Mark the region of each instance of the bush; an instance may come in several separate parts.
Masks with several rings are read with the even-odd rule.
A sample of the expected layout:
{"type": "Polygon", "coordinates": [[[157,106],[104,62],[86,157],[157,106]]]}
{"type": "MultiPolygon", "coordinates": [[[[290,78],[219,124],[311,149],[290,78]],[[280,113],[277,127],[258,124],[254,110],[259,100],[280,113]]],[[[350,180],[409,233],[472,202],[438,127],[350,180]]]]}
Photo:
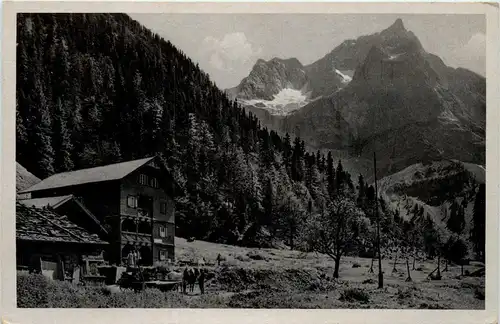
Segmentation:
{"type": "Polygon", "coordinates": [[[402,289],[400,288],[399,287],[397,295],[398,299],[403,300],[405,300],[410,299],[414,297],[414,293],[416,290],[415,286],[402,289]]]}
{"type": "Polygon", "coordinates": [[[39,274],[35,274],[25,275],[17,275],[17,306],[20,308],[28,308],[47,307],[48,300],[47,291],[47,279],[43,275],[39,274]]]}
{"type": "Polygon", "coordinates": [[[253,260],[266,260],[268,259],[264,256],[256,252],[249,252],[248,254],[247,252],[247,257],[253,260]]]}
{"type": "Polygon", "coordinates": [[[353,263],[352,266],[352,268],[358,268],[362,266],[358,263],[353,263]]]}
{"type": "Polygon", "coordinates": [[[190,300],[184,300],[180,294],[175,292],[168,293],[164,293],[156,289],[147,289],[139,293],[135,293],[132,291],[114,292],[105,286],[79,286],[66,282],[49,280],[42,275],[36,274],[17,275],[17,303],[19,308],[138,308],[189,307],[190,300]]]}
{"type": "Polygon", "coordinates": [[[361,283],[366,284],[374,284],[375,282],[375,280],[371,278],[365,280],[361,283]]]}
{"type": "Polygon", "coordinates": [[[353,301],[359,301],[365,303],[369,302],[369,296],[367,292],[361,289],[355,288],[347,288],[342,292],[340,297],[339,300],[344,301],[352,302],[353,301]]]}
{"type": "Polygon", "coordinates": [[[475,293],[475,298],[479,299],[480,300],[485,300],[485,293],[484,289],[478,288],[476,288],[475,293]]]}
{"type": "Polygon", "coordinates": [[[249,262],[251,259],[248,257],[244,255],[239,255],[235,256],[235,259],[243,262],[249,262]]]}

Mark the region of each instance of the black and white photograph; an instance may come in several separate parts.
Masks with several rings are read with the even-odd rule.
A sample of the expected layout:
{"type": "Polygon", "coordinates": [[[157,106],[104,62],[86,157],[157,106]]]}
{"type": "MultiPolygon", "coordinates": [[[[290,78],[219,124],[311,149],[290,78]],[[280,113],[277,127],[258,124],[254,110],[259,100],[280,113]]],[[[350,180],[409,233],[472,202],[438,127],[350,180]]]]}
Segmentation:
{"type": "Polygon", "coordinates": [[[15,50],[15,212],[15,295],[17,308],[185,308],[486,310],[487,259],[499,256],[486,253],[486,125],[487,23],[486,14],[384,13],[263,13],[27,12],[16,13],[15,50]]]}

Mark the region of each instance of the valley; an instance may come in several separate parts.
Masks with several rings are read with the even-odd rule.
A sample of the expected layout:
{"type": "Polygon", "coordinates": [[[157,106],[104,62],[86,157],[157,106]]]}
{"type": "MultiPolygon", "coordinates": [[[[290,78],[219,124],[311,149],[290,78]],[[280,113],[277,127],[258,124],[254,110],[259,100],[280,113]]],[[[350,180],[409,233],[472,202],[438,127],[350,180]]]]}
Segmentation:
{"type": "MultiPolygon", "coordinates": [[[[208,269],[207,294],[156,291],[150,288],[142,292],[121,291],[117,280],[97,288],[73,283],[52,283],[20,266],[18,293],[27,296],[19,302],[26,307],[38,303],[44,307],[178,307],[484,309],[486,228],[486,78],[466,69],[447,66],[441,58],[427,51],[416,35],[399,19],[370,34],[344,40],[323,56],[306,65],[294,57],[257,59],[247,76],[232,88],[220,90],[210,75],[175,44],[124,14],[55,14],[27,13],[18,15],[16,138],[16,189],[19,201],[26,200],[31,187],[59,179],[63,194],[90,195],[76,203],[90,219],[89,236],[101,240],[117,255],[113,260],[102,252],[102,267],[135,268],[135,254],[124,248],[153,246],[148,262],[137,266],[179,275],[187,267],[208,269]],[[386,286],[377,289],[377,269],[370,273],[370,266],[380,257],[386,286]],[[64,191],[78,186],[110,180],[110,185],[97,185],[88,191],[64,191]],[[37,285],[32,296],[30,286],[37,285]]],[[[51,213],[52,220],[68,221],[46,205],[35,213],[51,213]]],[[[54,231],[46,230],[47,241],[56,240],[54,231]]],[[[209,56],[212,63],[222,54],[218,52],[209,56]]],[[[238,54],[249,52],[250,47],[242,46],[238,54]]],[[[41,194],[55,195],[55,191],[44,189],[41,194]]],[[[229,50],[229,44],[213,41],[229,50]]]]}

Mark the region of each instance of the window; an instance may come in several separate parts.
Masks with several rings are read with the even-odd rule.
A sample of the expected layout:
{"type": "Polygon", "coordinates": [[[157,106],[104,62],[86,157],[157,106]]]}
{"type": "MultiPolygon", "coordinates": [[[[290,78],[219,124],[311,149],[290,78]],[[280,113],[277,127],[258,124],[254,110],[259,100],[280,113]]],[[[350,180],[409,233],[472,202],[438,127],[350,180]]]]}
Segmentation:
{"type": "Polygon", "coordinates": [[[159,258],[161,261],[166,260],[167,256],[167,254],[165,250],[160,250],[159,253],[159,258]]]}
{"type": "Polygon", "coordinates": [[[166,214],[167,205],[166,202],[160,202],[160,213],[162,214],[166,214]]]}
{"type": "Polygon", "coordinates": [[[132,196],[130,194],[127,198],[127,206],[131,208],[137,208],[138,202],[138,200],[136,196],[132,196]]]}
{"type": "Polygon", "coordinates": [[[159,229],[160,233],[160,237],[166,237],[166,228],[164,226],[160,226],[159,229]]]}
{"type": "Polygon", "coordinates": [[[140,174],[139,177],[139,183],[142,185],[148,185],[148,179],[147,175],[143,174],[140,174]]]}
{"type": "Polygon", "coordinates": [[[159,187],[158,180],[154,177],[153,176],[150,180],[150,186],[154,188],[158,188],[159,187]]]}

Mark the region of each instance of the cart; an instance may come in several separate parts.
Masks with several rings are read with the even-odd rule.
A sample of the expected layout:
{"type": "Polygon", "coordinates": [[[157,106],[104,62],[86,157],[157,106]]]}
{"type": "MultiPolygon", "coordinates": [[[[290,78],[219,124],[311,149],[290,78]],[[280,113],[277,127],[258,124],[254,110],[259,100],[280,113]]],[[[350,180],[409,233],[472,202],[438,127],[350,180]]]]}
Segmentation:
{"type": "Polygon", "coordinates": [[[124,272],[120,278],[117,283],[122,291],[125,290],[130,289],[138,292],[142,291],[146,287],[144,277],[142,272],[140,268],[136,269],[128,269],[131,271],[124,272]]]}

